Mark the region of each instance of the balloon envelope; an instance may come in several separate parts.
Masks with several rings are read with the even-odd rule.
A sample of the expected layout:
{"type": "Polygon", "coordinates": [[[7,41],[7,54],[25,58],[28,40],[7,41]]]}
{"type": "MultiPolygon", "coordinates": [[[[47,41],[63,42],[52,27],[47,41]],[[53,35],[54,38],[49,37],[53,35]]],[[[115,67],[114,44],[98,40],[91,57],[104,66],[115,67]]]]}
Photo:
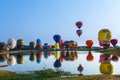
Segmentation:
{"type": "Polygon", "coordinates": [[[88,40],[87,39],[86,44],[88,47],[89,48],[91,48],[93,44],[93,40],[88,40]]]}
{"type": "Polygon", "coordinates": [[[83,24],[81,21],[77,21],[79,22],[76,22],[76,26],[79,28],[81,28],[83,24]]]}
{"type": "Polygon", "coordinates": [[[79,37],[81,36],[82,32],[82,30],[77,30],[76,32],[79,37]]]}
{"type": "Polygon", "coordinates": [[[55,41],[55,42],[59,42],[61,40],[61,36],[59,35],[54,35],[53,38],[55,41]]]}
{"type": "Polygon", "coordinates": [[[32,49],[34,49],[36,47],[36,43],[33,41],[32,40],[29,44],[32,49]]]}
{"type": "Polygon", "coordinates": [[[17,48],[20,49],[24,46],[24,40],[20,39],[18,40],[17,41],[17,48]]]}
{"type": "Polygon", "coordinates": [[[104,44],[108,44],[112,37],[111,32],[109,29],[101,29],[98,34],[98,40],[99,40],[104,44]]]}
{"type": "Polygon", "coordinates": [[[117,39],[111,39],[110,42],[113,46],[117,46],[115,45],[119,42],[118,41],[117,39]]]}
{"type": "Polygon", "coordinates": [[[37,44],[40,44],[41,42],[40,38],[39,40],[38,38],[36,41],[37,44]]]}
{"type": "Polygon", "coordinates": [[[8,40],[7,43],[9,48],[12,49],[16,46],[16,40],[13,38],[12,38],[8,40]]]}

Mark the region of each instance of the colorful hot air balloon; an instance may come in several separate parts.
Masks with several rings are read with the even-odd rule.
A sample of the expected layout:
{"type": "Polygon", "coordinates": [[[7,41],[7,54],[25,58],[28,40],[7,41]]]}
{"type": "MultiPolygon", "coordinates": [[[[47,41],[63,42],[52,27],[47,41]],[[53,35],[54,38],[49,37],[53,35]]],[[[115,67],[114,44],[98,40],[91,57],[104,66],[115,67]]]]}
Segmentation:
{"type": "Polygon", "coordinates": [[[20,39],[18,40],[17,41],[17,48],[19,49],[23,48],[24,44],[24,40],[20,39]]]}
{"type": "Polygon", "coordinates": [[[111,38],[110,43],[115,47],[118,42],[118,40],[116,39],[112,39],[111,38]]]}
{"type": "Polygon", "coordinates": [[[40,44],[41,42],[40,38],[39,40],[38,38],[36,41],[37,44],[40,44]]]}
{"type": "Polygon", "coordinates": [[[77,30],[76,32],[79,37],[81,36],[82,32],[82,30],[77,30]]]}
{"type": "Polygon", "coordinates": [[[112,37],[111,32],[109,29],[101,29],[98,34],[98,40],[99,40],[104,44],[108,44],[110,41],[112,37]]]}
{"type": "Polygon", "coordinates": [[[93,44],[93,40],[87,40],[86,43],[87,47],[90,48],[91,48],[93,44]]]}
{"type": "Polygon", "coordinates": [[[79,22],[76,22],[76,26],[79,28],[81,28],[83,24],[81,21],[77,21],[79,22]]]}
{"type": "Polygon", "coordinates": [[[10,38],[10,40],[9,38],[7,42],[9,49],[13,49],[16,45],[16,40],[14,38],[10,38]]]}
{"type": "Polygon", "coordinates": [[[5,46],[5,42],[0,42],[0,50],[2,50],[5,46]]]}
{"type": "Polygon", "coordinates": [[[61,36],[57,34],[53,36],[53,38],[57,44],[61,39],[61,36]]]}
{"type": "Polygon", "coordinates": [[[36,43],[33,41],[32,40],[29,44],[32,49],[34,49],[36,47],[36,43]]]}

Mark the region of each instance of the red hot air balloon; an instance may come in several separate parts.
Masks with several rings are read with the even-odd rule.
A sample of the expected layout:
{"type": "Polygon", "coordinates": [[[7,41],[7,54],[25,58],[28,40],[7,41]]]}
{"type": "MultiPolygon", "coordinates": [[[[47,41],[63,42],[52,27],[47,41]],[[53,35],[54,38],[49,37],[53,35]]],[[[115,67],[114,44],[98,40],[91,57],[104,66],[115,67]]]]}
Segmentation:
{"type": "Polygon", "coordinates": [[[80,38],[81,33],[82,35],[82,30],[77,30],[76,32],[80,38]]]}
{"type": "Polygon", "coordinates": [[[111,38],[110,43],[115,47],[118,42],[118,40],[116,39],[112,39],[111,38]]]}
{"type": "Polygon", "coordinates": [[[91,48],[93,44],[93,41],[92,40],[88,40],[87,39],[86,44],[88,47],[89,48],[91,48]]]}
{"type": "Polygon", "coordinates": [[[110,47],[110,44],[103,44],[103,47],[106,49],[110,47]]]}
{"type": "Polygon", "coordinates": [[[77,21],[79,22],[76,22],[76,26],[80,29],[82,27],[83,23],[81,21],[77,21]]]}

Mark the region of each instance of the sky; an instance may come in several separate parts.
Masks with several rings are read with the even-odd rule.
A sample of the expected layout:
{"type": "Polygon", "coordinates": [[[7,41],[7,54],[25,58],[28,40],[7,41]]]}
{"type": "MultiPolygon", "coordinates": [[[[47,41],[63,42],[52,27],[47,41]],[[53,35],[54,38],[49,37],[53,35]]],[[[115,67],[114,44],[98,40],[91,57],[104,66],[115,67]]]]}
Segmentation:
{"type": "Polygon", "coordinates": [[[98,45],[98,31],[104,28],[109,29],[112,33],[112,38],[118,39],[118,45],[120,45],[119,41],[120,41],[120,15],[120,0],[0,0],[0,42],[7,42],[7,40],[11,38],[15,38],[16,40],[20,39],[24,40],[26,45],[28,45],[30,41],[35,41],[39,38],[41,40],[42,44],[46,43],[50,44],[54,44],[56,42],[52,39],[55,34],[59,34],[63,40],[72,40],[77,41],[80,46],[85,45],[86,40],[92,40],[94,41],[94,45],[98,45]],[[78,21],[82,21],[83,25],[81,29],[83,32],[79,38],[75,31],[78,30],[78,29],[75,24],[78,21]]]}

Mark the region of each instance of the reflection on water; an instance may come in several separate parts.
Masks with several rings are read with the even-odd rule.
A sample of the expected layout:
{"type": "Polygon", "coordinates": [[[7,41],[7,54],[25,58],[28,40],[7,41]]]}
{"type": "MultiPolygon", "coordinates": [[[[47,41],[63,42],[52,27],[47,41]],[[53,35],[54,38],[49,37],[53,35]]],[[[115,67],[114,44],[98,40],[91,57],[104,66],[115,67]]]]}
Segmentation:
{"type": "Polygon", "coordinates": [[[24,53],[6,54],[0,54],[0,68],[1,70],[5,70],[17,72],[24,72],[38,70],[49,69],[47,68],[56,69],[60,69],[62,70],[71,72],[73,74],[85,75],[96,74],[120,74],[120,67],[119,56],[113,55],[108,55],[96,52],[86,51],[43,51],[45,52],[37,51],[30,51],[32,52],[24,53]]]}

